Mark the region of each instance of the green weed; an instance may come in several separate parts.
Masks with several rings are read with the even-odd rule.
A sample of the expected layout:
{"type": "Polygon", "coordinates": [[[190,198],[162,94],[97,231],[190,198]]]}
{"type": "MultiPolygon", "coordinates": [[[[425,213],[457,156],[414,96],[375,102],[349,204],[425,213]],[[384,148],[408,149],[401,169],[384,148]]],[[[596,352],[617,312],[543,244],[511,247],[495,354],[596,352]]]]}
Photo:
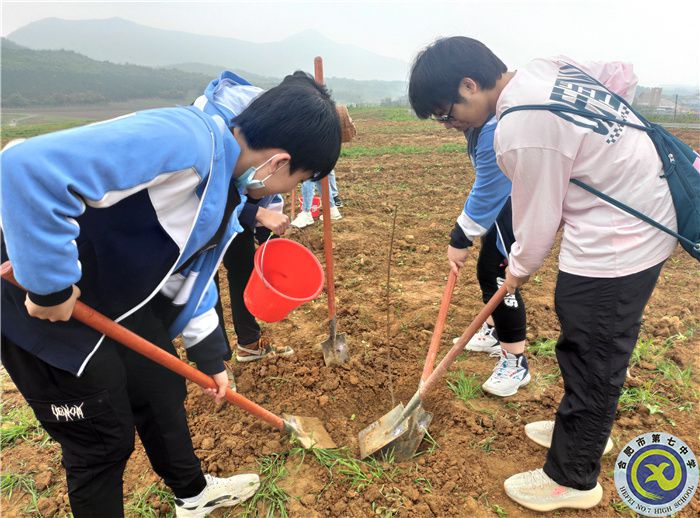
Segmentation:
{"type": "Polygon", "coordinates": [[[30,499],[30,503],[24,510],[25,513],[37,515],[37,504],[41,494],[37,491],[33,477],[29,474],[5,472],[0,475],[0,493],[8,499],[12,497],[14,491],[18,490],[28,495],[30,499]]]}
{"type": "Polygon", "coordinates": [[[436,147],[400,144],[379,146],[352,146],[344,147],[341,151],[340,156],[348,158],[369,157],[374,157],[386,155],[419,155],[435,153],[446,154],[464,152],[464,144],[458,143],[447,143],[436,147]]]}
{"type": "Polygon", "coordinates": [[[21,406],[13,408],[5,412],[4,406],[0,406],[0,448],[5,448],[11,446],[19,439],[26,440],[42,439],[42,446],[50,439],[36,419],[32,410],[26,406],[21,406]]]}
{"type": "Polygon", "coordinates": [[[555,350],[557,341],[552,339],[540,338],[531,343],[528,347],[528,351],[534,356],[543,357],[555,357],[555,350]]]}
{"type": "Polygon", "coordinates": [[[159,508],[161,503],[167,503],[169,506],[169,511],[164,515],[169,518],[175,516],[174,510],[175,508],[173,495],[160,484],[152,483],[140,491],[134,492],[130,500],[125,506],[125,510],[129,516],[148,518],[157,518],[163,516],[159,508]]]}
{"type": "Polygon", "coordinates": [[[627,412],[633,411],[640,407],[646,407],[650,414],[663,413],[663,406],[671,403],[659,390],[656,386],[656,382],[652,380],[638,387],[623,387],[619,400],[619,407],[620,411],[627,412]]]}
{"type": "Polygon", "coordinates": [[[467,375],[461,370],[459,370],[448,379],[447,384],[450,389],[455,394],[457,398],[465,402],[478,397],[482,395],[483,393],[480,382],[475,374],[467,375]]]}
{"type": "MultiPolygon", "coordinates": [[[[286,508],[286,503],[289,497],[285,490],[281,488],[278,484],[287,474],[287,470],[285,466],[287,460],[292,452],[297,452],[298,448],[294,448],[288,452],[280,454],[276,453],[259,458],[258,462],[260,469],[260,476],[261,482],[260,487],[256,493],[252,498],[245,502],[243,511],[241,515],[244,518],[260,516],[259,510],[261,502],[265,512],[265,518],[271,518],[275,516],[282,518],[287,518],[288,514],[286,508]]],[[[301,450],[303,463],[303,454],[304,450],[301,450]]]]}

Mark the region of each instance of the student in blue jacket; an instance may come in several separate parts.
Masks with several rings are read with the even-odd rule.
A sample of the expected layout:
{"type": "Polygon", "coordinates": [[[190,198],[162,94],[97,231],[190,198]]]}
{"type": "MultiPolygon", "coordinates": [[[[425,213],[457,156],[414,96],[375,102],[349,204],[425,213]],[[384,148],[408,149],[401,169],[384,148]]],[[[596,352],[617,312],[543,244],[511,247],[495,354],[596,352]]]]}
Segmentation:
{"type": "MultiPolygon", "coordinates": [[[[218,295],[212,278],[229,243],[242,230],[237,217],[249,191],[259,197],[290,191],[302,180],[322,178],[333,169],[340,152],[340,128],[335,106],[327,91],[301,72],[255,98],[238,116],[218,104],[143,111],[96,124],[41,136],[8,146],[1,154],[2,260],[11,259],[16,277],[29,294],[2,281],[2,363],[46,430],[61,445],[73,516],[78,517],[123,517],[122,474],[133,447],[136,428],[153,467],[175,494],[177,517],[203,517],[217,507],[234,505],[254,495],[260,482],[254,473],[221,479],[204,474],[191,444],[184,406],[185,380],[69,318],[77,297],[173,354],[172,338],[182,335],[188,357],[215,380],[220,389],[209,392],[221,400],[228,383],[223,362],[228,350],[214,307],[218,295]]],[[[225,73],[204,92],[214,98],[223,84],[235,85],[244,93],[254,87],[233,73],[225,73]]]]}
{"type": "MultiPolygon", "coordinates": [[[[487,302],[504,282],[508,254],[514,241],[511,211],[511,182],[503,173],[497,164],[493,144],[497,120],[493,115],[483,126],[476,128],[466,128],[448,113],[435,119],[447,128],[463,132],[467,140],[468,153],[475,170],[475,181],[450,236],[447,256],[450,266],[456,273],[465,263],[469,249],[477,237],[481,237],[481,248],[477,264],[477,276],[482,292],[483,301],[487,302]]],[[[481,387],[487,392],[501,397],[514,395],[520,387],[528,384],[531,378],[525,353],[526,337],[526,316],[523,298],[519,290],[513,295],[508,295],[481,329],[464,348],[468,350],[486,352],[499,357],[491,375],[481,387]]],[[[415,83],[422,70],[416,65],[409,90],[409,95],[413,106],[420,101],[415,89],[415,83]]]]}

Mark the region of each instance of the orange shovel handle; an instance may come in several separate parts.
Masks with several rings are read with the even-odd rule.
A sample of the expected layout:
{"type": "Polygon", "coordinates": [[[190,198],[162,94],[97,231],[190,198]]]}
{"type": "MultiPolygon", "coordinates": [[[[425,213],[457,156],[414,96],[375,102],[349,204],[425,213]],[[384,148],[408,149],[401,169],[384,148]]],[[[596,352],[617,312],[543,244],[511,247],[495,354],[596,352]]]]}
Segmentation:
{"type": "MultiPolygon", "coordinates": [[[[332,235],[330,211],[330,193],[328,176],[321,179],[321,197],[324,216],[323,221],[324,247],[324,251],[326,267],[326,278],[329,316],[329,320],[333,320],[336,314],[335,301],[334,272],[332,242],[332,235]]],[[[323,61],[321,57],[317,56],[314,60],[314,73],[316,82],[321,85],[324,85],[323,61]]]]}
{"type": "Polygon", "coordinates": [[[420,390],[421,397],[429,392],[435,384],[444,374],[454,361],[458,355],[462,352],[464,347],[482,326],[487,319],[502,301],[507,294],[507,287],[504,283],[485,305],[446,355],[426,380],[420,390]]]}
{"type": "MultiPolygon", "coordinates": [[[[195,383],[204,388],[217,389],[215,381],[209,376],[122,326],[78,300],[73,310],[72,317],[121,344],[195,383]]],[[[246,398],[228,388],[225,397],[228,402],[242,409],[259,418],[281,431],[285,429],[284,421],[279,417],[246,398]]],[[[24,289],[15,279],[10,261],[1,264],[0,274],[3,279],[22,289],[24,289]]]]}
{"type": "Polygon", "coordinates": [[[457,279],[457,274],[450,270],[448,280],[444,290],[439,311],[425,363],[421,379],[424,383],[427,380],[433,370],[435,361],[438,351],[450,303],[457,279]]]}

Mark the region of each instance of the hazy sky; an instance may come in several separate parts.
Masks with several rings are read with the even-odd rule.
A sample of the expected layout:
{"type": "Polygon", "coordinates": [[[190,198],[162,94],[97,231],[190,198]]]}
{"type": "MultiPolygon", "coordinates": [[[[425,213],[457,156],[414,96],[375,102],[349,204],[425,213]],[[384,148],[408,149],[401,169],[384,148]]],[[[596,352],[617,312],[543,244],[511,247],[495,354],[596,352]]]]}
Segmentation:
{"type": "Polygon", "coordinates": [[[641,85],[679,83],[700,85],[700,2],[673,0],[644,1],[612,0],[563,0],[547,2],[502,0],[445,2],[413,1],[353,2],[333,0],[309,2],[290,1],[220,2],[15,2],[2,0],[2,36],[22,26],[42,18],[88,19],[118,17],[155,27],[262,42],[278,40],[306,29],[314,29],[339,42],[355,44],[380,54],[410,61],[418,49],[439,36],[466,35],[479,39],[490,47],[513,69],[535,57],[563,54],[578,60],[622,60],[634,63],[641,85]]]}

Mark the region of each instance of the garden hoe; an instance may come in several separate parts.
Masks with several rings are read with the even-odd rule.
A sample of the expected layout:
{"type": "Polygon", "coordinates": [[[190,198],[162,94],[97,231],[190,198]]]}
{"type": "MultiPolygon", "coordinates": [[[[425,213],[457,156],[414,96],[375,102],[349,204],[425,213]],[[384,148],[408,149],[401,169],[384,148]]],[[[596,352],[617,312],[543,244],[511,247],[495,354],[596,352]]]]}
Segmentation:
{"type": "MultiPolygon", "coordinates": [[[[322,204],[324,215],[323,221],[324,241],[324,248],[326,268],[327,292],[329,315],[329,337],[321,345],[325,366],[342,365],[347,361],[349,357],[346,340],[346,334],[337,332],[337,325],[335,299],[332,236],[330,209],[330,197],[328,176],[321,179],[322,193],[322,204]]],[[[324,84],[322,59],[317,56],[314,60],[315,70],[315,79],[320,85],[324,84]]]]}
{"type": "Polygon", "coordinates": [[[422,400],[441,378],[464,348],[466,344],[481,327],[488,317],[501,302],[506,294],[506,288],[504,284],[482,309],[438,365],[434,372],[430,373],[435,360],[453,288],[457,277],[451,272],[443,297],[438,317],[420,383],[417,391],[406,406],[400,404],[359,433],[359,442],[361,459],[380,451],[387,453],[393,451],[394,458],[398,461],[408,460],[413,457],[421,442],[433,416],[422,408],[422,400]]]}
{"type": "MultiPolygon", "coordinates": [[[[78,300],[75,305],[72,317],[90,327],[168,369],[205,388],[217,389],[217,385],[212,378],[105,316],[78,300]]],[[[306,417],[283,414],[283,419],[228,388],[225,397],[227,401],[269,424],[281,432],[286,433],[297,439],[304,448],[335,448],[335,444],[319,419],[314,417],[306,417]]],[[[22,288],[14,277],[11,264],[5,261],[0,268],[2,278],[18,287],[22,288]]]]}

